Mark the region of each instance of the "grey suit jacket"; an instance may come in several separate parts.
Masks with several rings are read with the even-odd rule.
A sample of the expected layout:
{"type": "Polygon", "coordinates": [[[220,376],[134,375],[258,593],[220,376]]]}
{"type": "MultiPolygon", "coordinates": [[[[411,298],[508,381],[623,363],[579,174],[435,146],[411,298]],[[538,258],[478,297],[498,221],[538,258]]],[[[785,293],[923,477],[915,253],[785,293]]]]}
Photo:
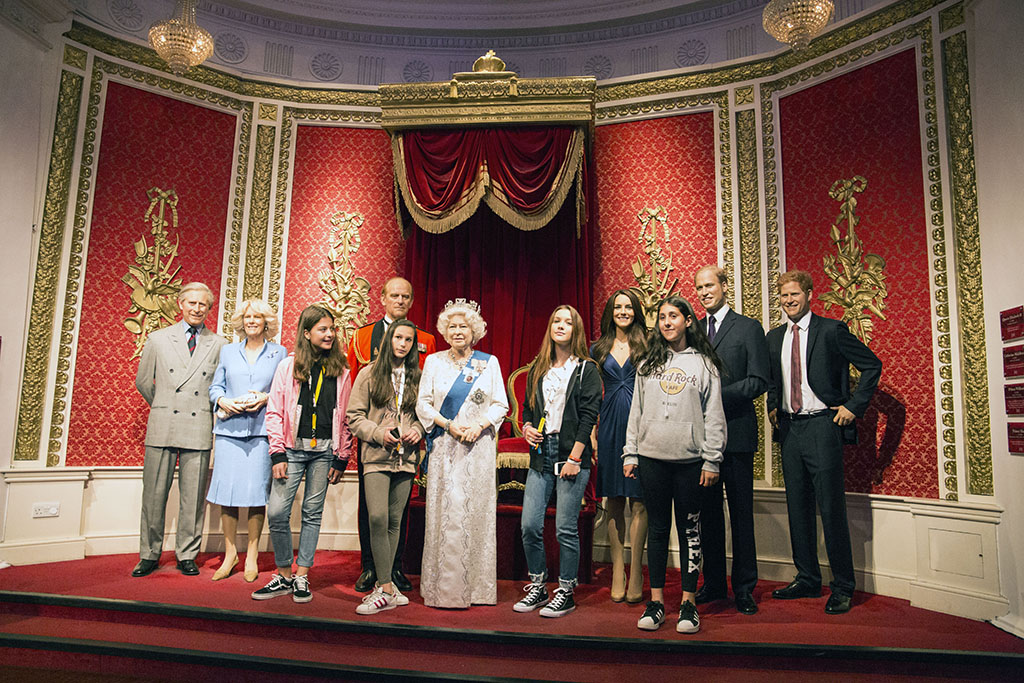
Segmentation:
{"type": "Polygon", "coordinates": [[[142,353],[136,377],[136,388],[150,406],[145,446],[180,448],[190,450],[209,450],[212,445],[212,415],[209,390],[219,359],[219,351],[228,341],[204,327],[197,338],[195,352],[190,356],[183,327],[180,322],[150,334],[142,353]]]}

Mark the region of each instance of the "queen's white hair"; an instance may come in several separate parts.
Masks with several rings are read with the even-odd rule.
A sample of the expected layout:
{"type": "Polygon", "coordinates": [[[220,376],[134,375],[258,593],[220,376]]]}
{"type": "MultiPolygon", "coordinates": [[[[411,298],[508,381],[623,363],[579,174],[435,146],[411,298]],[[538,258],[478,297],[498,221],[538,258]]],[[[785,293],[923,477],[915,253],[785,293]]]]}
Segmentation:
{"type": "Polygon", "coordinates": [[[479,306],[475,302],[458,299],[454,302],[449,301],[438,317],[437,326],[439,332],[446,342],[450,342],[448,335],[448,328],[452,318],[458,316],[463,316],[472,333],[471,345],[475,344],[486,335],[486,324],[479,312],[479,306]]]}

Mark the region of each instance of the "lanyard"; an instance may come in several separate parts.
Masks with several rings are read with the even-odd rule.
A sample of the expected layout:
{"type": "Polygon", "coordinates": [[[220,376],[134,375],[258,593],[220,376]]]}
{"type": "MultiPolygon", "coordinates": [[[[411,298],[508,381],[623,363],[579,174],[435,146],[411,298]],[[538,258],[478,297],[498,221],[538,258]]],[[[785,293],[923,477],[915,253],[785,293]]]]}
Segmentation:
{"type": "MultiPolygon", "coordinates": [[[[317,443],[316,435],[317,415],[317,405],[319,396],[322,388],[324,373],[324,369],[321,368],[313,395],[312,400],[312,405],[313,409],[311,418],[312,424],[312,437],[310,443],[311,447],[316,447],[317,443]]],[[[311,390],[312,388],[312,375],[310,375],[309,381],[311,390]]]]}
{"type": "MultiPolygon", "coordinates": [[[[392,374],[392,383],[395,396],[395,411],[396,417],[401,425],[401,413],[402,415],[401,405],[404,393],[404,389],[406,377],[405,368],[402,367],[397,371],[393,369],[392,374]],[[398,375],[398,379],[396,383],[396,375],[398,375]]],[[[398,451],[399,454],[404,454],[404,444],[399,440],[398,451]]]]}

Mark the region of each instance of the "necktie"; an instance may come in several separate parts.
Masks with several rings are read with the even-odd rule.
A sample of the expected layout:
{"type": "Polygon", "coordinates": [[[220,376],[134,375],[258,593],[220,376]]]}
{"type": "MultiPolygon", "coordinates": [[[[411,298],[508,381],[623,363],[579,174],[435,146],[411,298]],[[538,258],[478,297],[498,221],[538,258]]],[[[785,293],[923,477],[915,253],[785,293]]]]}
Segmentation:
{"type": "Polygon", "coordinates": [[[196,347],[196,337],[199,333],[199,329],[193,326],[189,326],[189,334],[187,342],[190,355],[194,354],[194,351],[196,347]]]}
{"type": "Polygon", "coordinates": [[[802,393],[801,389],[802,381],[802,369],[799,330],[799,326],[794,324],[793,327],[793,334],[791,358],[790,381],[790,400],[792,413],[799,413],[802,408],[802,393]]]}
{"type": "Polygon", "coordinates": [[[707,337],[709,342],[713,342],[714,338],[716,334],[716,319],[714,315],[708,315],[708,328],[707,337]]]}

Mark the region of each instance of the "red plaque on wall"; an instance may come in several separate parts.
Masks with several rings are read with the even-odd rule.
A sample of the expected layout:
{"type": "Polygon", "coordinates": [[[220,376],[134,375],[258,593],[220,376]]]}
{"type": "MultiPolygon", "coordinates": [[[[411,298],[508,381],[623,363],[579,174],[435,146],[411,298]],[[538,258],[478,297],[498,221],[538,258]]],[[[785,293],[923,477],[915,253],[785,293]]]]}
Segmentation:
{"type": "Polygon", "coordinates": [[[1005,310],[1000,312],[1001,335],[1003,342],[1019,339],[1024,337],[1024,306],[1019,306],[1015,308],[1005,310]]]}
{"type": "Polygon", "coordinates": [[[1024,384],[1009,384],[1004,386],[1005,409],[1008,416],[1024,416],[1024,384]]]}
{"type": "Polygon", "coordinates": [[[1011,422],[1007,424],[1008,432],[1008,449],[1010,454],[1024,455],[1024,423],[1016,422],[1011,422]]]}
{"type": "Polygon", "coordinates": [[[1018,345],[1003,348],[1003,355],[1004,377],[1009,378],[1021,377],[1024,376],[1024,345],[1018,345]]]}

